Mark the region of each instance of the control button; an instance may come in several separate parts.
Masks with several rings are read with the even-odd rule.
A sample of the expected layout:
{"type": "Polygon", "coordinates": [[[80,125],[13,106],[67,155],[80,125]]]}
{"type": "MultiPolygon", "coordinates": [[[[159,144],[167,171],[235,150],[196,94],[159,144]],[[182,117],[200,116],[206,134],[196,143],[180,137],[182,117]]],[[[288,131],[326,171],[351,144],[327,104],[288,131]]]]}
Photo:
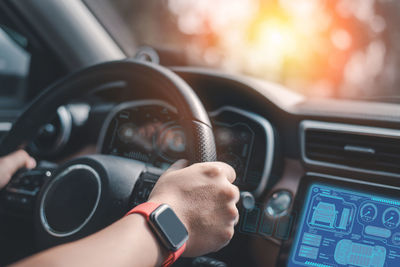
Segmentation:
{"type": "Polygon", "coordinates": [[[191,266],[194,267],[226,267],[227,265],[223,262],[216,260],[212,258],[202,256],[194,259],[191,266]]]}
{"type": "Polygon", "coordinates": [[[292,197],[290,192],[283,190],[281,191],[275,192],[268,201],[265,210],[267,214],[273,217],[280,217],[286,215],[287,215],[289,209],[292,202],[292,197]]]}
{"type": "Polygon", "coordinates": [[[28,204],[28,198],[24,197],[21,197],[20,200],[21,204],[28,204]]]}
{"type": "Polygon", "coordinates": [[[400,232],[395,232],[397,233],[394,233],[392,237],[392,241],[394,245],[399,246],[400,244],[400,232]]]}
{"type": "Polygon", "coordinates": [[[13,195],[9,194],[7,194],[6,197],[5,197],[8,202],[13,202],[15,198],[14,197],[13,195]]]}
{"type": "Polygon", "coordinates": [[[240,193],[240,203],[242,207],[246,210],[252,210],[255,206],[255,199],[253,195],[250,192],[244,191],[240,193]]]}

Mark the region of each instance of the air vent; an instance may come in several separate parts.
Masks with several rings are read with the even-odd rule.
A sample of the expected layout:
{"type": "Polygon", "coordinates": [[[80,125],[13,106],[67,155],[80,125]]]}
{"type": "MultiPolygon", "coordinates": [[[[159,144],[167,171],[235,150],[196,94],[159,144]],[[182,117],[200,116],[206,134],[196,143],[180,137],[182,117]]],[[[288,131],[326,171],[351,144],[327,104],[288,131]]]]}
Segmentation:
{"type": "Polygon", "coordinates": [[[371,171],[395,173],[400,174],[400,131],[389,129],[341,124],[306,121],[302,123],[302,150],[305,161],[312,164],[329,165],[333,167],[352,168],[371,171]]]}

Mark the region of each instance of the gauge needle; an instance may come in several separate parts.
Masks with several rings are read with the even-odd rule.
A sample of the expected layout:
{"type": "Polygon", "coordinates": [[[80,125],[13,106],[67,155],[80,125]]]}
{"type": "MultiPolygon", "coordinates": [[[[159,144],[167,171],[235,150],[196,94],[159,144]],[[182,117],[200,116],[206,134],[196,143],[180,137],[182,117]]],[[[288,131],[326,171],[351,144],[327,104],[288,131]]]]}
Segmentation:
{"type": "Polygon", "coordinates": [[[366,216],[370,214],[370,211],[369,211],[365,214],[363,215],[366,216]]]}
{"type": "Polygon", "coordinates": [[[389,222],[395,217],[391,216],[388,220],[384,221],[387,222],[389,222]]]}

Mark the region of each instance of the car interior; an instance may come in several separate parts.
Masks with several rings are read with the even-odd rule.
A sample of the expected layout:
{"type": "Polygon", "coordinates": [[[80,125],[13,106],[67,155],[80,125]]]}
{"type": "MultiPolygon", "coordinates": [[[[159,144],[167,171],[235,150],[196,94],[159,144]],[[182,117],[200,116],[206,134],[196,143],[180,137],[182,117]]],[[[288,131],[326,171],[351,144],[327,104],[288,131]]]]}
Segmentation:
{"type": "Polygon", "coordinates": [[[10,264],[45,249],[90,235],[118,220],[131,208],[146,201],[157,180],[172,163],[183,158],[194,162],[223,161],[235,168],[241,198],[237,205],[240,215],[233,239],[220,251],[199,257],[179,259],[173,266],[400,266],[400,104],[397,90],[400,86],[399,17],[400,5],[397,1],[361,0],[314,1],[260,0],[215,1],[169,0],[30,0],[22,1],[2,0],[0,6],[0,156],[5,155],[23,146],[37,161],[39,166],[32,170],[20,169],[0,193],[0,266],[10,264]]]}

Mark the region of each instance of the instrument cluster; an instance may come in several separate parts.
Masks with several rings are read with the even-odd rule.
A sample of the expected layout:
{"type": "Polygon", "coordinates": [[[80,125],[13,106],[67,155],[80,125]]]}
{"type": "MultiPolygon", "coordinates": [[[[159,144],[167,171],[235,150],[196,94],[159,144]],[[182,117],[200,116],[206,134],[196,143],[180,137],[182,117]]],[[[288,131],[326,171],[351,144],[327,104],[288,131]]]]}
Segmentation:
{"type": "MultiPolygon", "coordinates": [[[[125,103],[116,107],[106,120],[100,140],[99,149],[102,154],[114,155],[141,161],[155,167],[165,169],[178,159],[187,158],[187,138],[184,130],[179,121],[179,115],[175,108],[164,102],[155,100],[145,100],[125,103]]],[[[258,115],[232,107],[224,107],[209,113],[213,126],[217,149],[218,160],[228,163],[236,170],[237,176],[236,184],[242,188],[256,193],[267,185],[272,166],[274,146],[274,139],[272,127],[268,121],[258,115]]]]}

